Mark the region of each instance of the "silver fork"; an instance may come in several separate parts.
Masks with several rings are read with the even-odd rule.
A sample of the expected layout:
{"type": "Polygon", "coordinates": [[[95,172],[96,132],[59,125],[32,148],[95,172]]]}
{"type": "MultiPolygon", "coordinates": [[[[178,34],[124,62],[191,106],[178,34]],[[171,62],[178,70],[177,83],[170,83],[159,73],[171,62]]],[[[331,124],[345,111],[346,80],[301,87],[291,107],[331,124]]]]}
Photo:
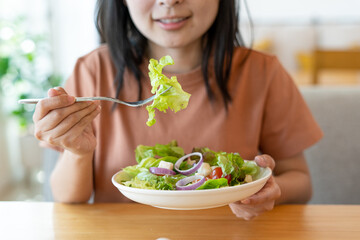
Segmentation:
{"type": "MultiPolygon", "coordinates": [[[[87,101],[100,100],[109,101],[120,104],[126,105],[132,107],[139,107],[144,105],[154,100],[158,95],[154,95],[144,100],[143,100],[132,102],[121,101],[121,100],[109,97],[76,97],[75,100],[77,102],[87,101]]],[[[20,99],[18,102],[18,103],[23,104],[34,104],[38,103],[38,102],[43,99],[20,99]]],[[[171,89],[173,87],[170,87],[168,88],[159,94],[160,95],[161,95],[165,93],[171,89]]]]}

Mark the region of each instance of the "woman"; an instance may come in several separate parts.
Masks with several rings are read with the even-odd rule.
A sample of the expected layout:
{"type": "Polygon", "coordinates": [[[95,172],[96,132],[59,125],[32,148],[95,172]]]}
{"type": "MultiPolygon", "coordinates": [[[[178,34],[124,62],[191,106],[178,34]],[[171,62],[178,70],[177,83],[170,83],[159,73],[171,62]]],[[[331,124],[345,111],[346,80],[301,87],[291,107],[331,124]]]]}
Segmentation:
{"type": "Polygon", "coordinates": [[[194,147],[208,147],[214,151],[237,152],[245,159],[253,159],[261,166],[270,166],[275,173],[260,192],[243,201],[230,204],[232,211],[239,217],[249,219],[273,208],[275,204],[288,203],[304,203],[311,198],[311,182],[303,151],[321,138],[322,134],[294,83],[275,57],[245,48],[238,30],[238,16],[235,1],[205,0],[133,0],[129,1],[99,0],[97,25],[105,44],[78,60],[73,73],[66,83],[65,88],[49,89],[49,98],[39,102],[34,113],[35,137],[62,152],[51,178],[51,182],[54,198],[62,202],[87,202],[93,193],[95,202],[107,202],[128,201],[111,184],[111,176],[123,167],[136,164],[133,150],[140,144],[146,145],[165,144],[175,139],[187,153],[194,147]],[[74,103],[74,96],[115,96],[123,100],[132,101],[150,96],[150,82],[147,76],[147,66],[150,58],[158,59],[169,54],[174,60],[175,64],[164,69],[166,76],[176,76],[185,91],[192,95],[187,108],[177,113],[170,112],[156,114],[157,123],[151,127],[146,126],[147,112],[144,108],[131,108],[103,102],[94,102],[74,103]]]}

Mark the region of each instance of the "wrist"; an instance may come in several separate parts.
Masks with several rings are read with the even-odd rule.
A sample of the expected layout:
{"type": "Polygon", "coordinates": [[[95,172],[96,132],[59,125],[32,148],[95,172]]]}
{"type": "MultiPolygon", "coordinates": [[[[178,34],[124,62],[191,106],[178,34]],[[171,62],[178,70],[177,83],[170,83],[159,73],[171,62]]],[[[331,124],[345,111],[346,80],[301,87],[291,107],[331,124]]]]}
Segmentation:
{"type": "Polygon", "coordinates": [[[85,153],[75,153],[73,152],[68,150],[64,150],[63,154],[63,158],[70,159],[72,159],[72,161],[81,162],[92,162],[94,153],[94,151],[89,152],[85,153]]]}

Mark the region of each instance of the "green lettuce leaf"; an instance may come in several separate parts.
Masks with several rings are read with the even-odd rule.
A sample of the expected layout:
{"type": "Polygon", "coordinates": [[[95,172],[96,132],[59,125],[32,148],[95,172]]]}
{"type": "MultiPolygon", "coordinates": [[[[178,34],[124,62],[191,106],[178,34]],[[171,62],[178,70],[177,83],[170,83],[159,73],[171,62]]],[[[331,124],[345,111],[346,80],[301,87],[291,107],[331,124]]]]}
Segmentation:
{"type": "Polygon", "coordinates": [[[173,59],[169,56],[164,56],[158,61],[154,59],[150,59],[150,62],[148,67],[149,71],[149,75],[152,87],[151,92],[157,95],[152,104],[147,106],[146,108],[149,114],[148,120],[146,124],[150,126],[154,125],[156,121],[155,118],[155,109],[166,113],[166,110],[169,108],[176,113],[180,110],[186,108],[189,102],[190,94],[183,91],[181,86],[178,82],[176,77],[172,76],[170,79],[162,73],[163,67],[174,64],[173,59]],[[169,88],[169,87],[173,87],[165,93],[160,95],[163,91],[169,88]]]}
{"type": "Polygon", "coordinates": [[[229,159],[227,158],[225,154],[219,154],[217,158],[217,165],[221,167],[224,176],[225,175],[229,175],[234,172],[235,168],[234,169],[233,162],[229,159]]]}
{"type": "Polygon", "coordinates": [[[228,186],[228,180],[225,178],[220,178],[218,179],[210,179],[206,181],[206,182],[196,189],[196,190],[209,189],[214,189],[228,186]]]}
{"type": "Polygon", "coordinates": [[[171,156],[174,157],[179,158],[185,155],[183,150],[180,146],[179,148],[176,141],[172,141],[168,144],[157,144],[154,146],[152,146],[138,145],[136,149],[135,150],[135,157],[137,162],[139,163],[144,159],[150,157],[155,158],[171,156]]]}
{"type": "Polygon", "coordinates": [[[185,176],[178,174],[174,176],[167,176],[169,175],[162,176],[158,176],[154,174],[150,173],[147,169],[143,171],[142,171],[134,178],[130,180],[123,182],[123,185],[130,187],[146,189],[169,190],[175,190],[176,188],[176,182],[181,179],[187,176],[185,176]]]}
{"type": "Polygon", "coordinates": [[[171,156],[164,156],[166,157],[158,158],[148,157],[141,160],[141,162],[136,166],[149,169],[151,167],[158,167],[160,162],[163,161],[169,162],[175,164],[178,159],[177,157],[171,156]]]}
{"type": "Polygon", "coordinates": [[[243,167],[242,165],[241,170],[245,173],[243,174],[251,175],[255,175],[260,171],[260,167],[253,161],[246,161],[248,162],[244,162],[243,167]]]}
{"type": "Polygon", "coordinates": [[[139,173],[143,171],[147,171],[147,169],[146,168],[142,168],[137,165],[133,165],[135,166],[129,166],[125,168],[118,174],[116,179],[115,180],[120,183],[121,182],[128,181],[136,177],[139,173]]]}

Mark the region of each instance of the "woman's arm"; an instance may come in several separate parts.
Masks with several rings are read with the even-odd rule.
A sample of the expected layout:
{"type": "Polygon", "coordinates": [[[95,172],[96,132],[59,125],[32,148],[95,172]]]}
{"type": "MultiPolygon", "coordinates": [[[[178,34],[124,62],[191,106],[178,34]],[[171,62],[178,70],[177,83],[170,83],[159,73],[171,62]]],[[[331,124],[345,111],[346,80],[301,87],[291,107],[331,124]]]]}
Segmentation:
{"type": "Polygon", "coordinates": [[[259,192],[244,200],[230,204],[230,208],[236,216],[243,218],[247,220],[257,216],[266,211],[272,210],[275,204],[290,203],[306,203],[311,197],[312,189],[309,171],[303,153],[300,153],[292,157],[285,159],[278,160],[275,165],[273,158],[267,155],[263,155],[255,157],[255,160],[259,166],[273,168],[273,175],[259,192]]]}
{"type": "Polygon", "coordinates": [[[48,93],[49,97],[42,100],[37,104],[33,118],[35,126],[35,136],[40,140],[45,143],[63,151],[51,177],[51,184],[54,197],[56,201],[66,202],[71,203],[88,201],[92,193],[93,187],[93,171],[92,166],[93,156],[96,145],[96,139],[92,127],[92,121],[100,112],[99,102],[75,102],[75,98],[67,94],[64,89],[60,88],[50,89],[48,93]]]}
{"type": "Polygon", "coordinates": [[[64,151],[60,156],[56,166],[51,176],[50,182],[54,199],[56,201],[67,203],[78,203],[87,202],[90,198],[93,191],[93,153],[81,156],[74,154],[69,151],[64,151]]]}
{"type": "Polygon", "coordinates": [[[276,161],[276,166],[274,170],[275,180],[279,186],[281,190],[281,196],[276,200],[276,204],[291,203],[304,203],[308,202],[311,198],[312,194],[312,188],[310,174],[304,155],[301,153],[293,157],[276,161]]]}

